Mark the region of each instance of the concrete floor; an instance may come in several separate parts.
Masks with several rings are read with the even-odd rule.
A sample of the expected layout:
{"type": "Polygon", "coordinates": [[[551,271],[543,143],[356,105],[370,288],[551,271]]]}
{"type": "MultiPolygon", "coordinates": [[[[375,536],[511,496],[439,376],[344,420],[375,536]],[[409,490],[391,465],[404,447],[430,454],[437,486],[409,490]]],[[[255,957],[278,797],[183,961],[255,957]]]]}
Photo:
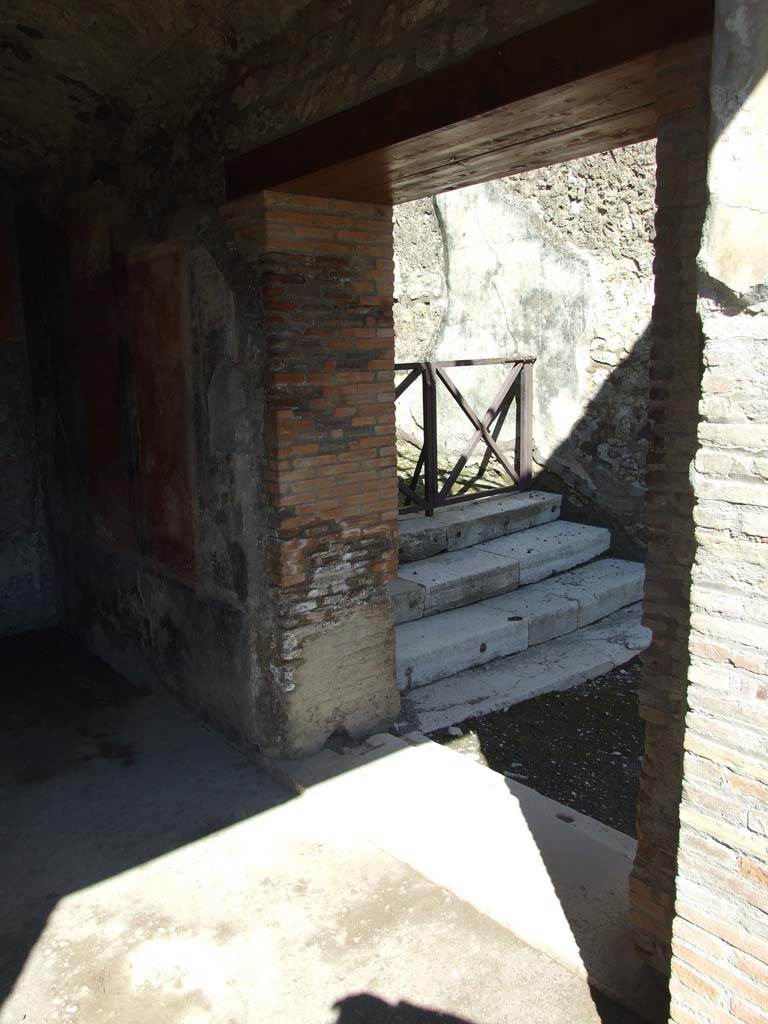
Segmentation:
{"type": "Polygon", "coordinates": [[[136,689],[54,633],[5,641],[0,647],[5,705],[0,738],[0,799],[3,809],[0,843],[0,987],[2,1024],[393,1024],[555,1024],[629,1024],[635,1017],[595,996],[583,979],[519,940],[508,929],[364,837],[349,814],[329,812],[327,797],[295,796],[168,700],[136,689]]]}

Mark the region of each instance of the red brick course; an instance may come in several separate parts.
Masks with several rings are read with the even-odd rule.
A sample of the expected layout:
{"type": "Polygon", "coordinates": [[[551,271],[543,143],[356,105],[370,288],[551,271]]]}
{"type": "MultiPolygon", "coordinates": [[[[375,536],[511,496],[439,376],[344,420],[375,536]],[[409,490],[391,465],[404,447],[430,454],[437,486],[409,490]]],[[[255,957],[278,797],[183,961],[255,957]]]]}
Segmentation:
{"type": "Polygon", "coordinates": [[[154,251],[149,256],[131,261],[128,268],[128,297],[131,320],[131,347],[138,428],[146,552],[162,564],[184,575],[192,574],[195,566],[194,503],[190,478],[190,442],[191,428],[186,364],[187,360],[182,320],[181,256],[177,250],[154,251]]]}
{"type": "Polygon", "coordinates": [[[347,724],[350,714],[357,721],[382,722],[381,707],[397,707],[392,691],[394,643],[386,587],[396,573],[398,530],[394,400],[393,261],[391,208],[278,193],[264,193],[226,207],[222,212],[241,249],[258,272],[268,341],[268,364],[265,379],[265,485],[268,499],[271,540],[267,560],[273,607],[278,608],[278,670],[286,693],[287,734],[293,716],[317,722],[317,738],[347,724]],[[335,679],[310,678],[296,695],[291,692],[305,659],[304,649],[321,630],[339,629],[353,609],[370,610],[376,622],[369,642],[360,635],[368,666],[338,663],[335,679]]]}
{"type": "Polygon", "coordinates": [[[273,582],[292,594],[303,609],[309,598],[315,619],[334,614],[352,592],[377,594],[396,571],[397,509],[393,385],[394,340],[392,318],[393,284],[391,209],[369,205],[275,193],[267,193],[227,207],[225,215],[259,267],[269,340],[266,443],[271,456],[266,475],[278,544],[271,570],[273,582]]]}

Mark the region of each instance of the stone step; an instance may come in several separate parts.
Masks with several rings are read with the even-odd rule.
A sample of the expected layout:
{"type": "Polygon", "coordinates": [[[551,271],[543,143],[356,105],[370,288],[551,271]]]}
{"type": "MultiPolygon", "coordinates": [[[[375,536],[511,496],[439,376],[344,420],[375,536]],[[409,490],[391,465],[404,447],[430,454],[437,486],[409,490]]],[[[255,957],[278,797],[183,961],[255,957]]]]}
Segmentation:
{"type": "Polygon", "coordinates": [[[510,593],[488,599],[475,606],[480,609],[512,616],[519,616],[528,621],[528,646],[534,646],[589,625],[624,607],[642,601],[645,573],[643,564],[614,558],[604,558],[554,576],[542,582],[520,588],[510,593]]]}
{"type": "Polygon", "coordinates": [[[560,514],[561,496],[538,491],[529,491],[479,499],[469,502],[437,509],[433,517],[427,517],[421,512],[400,517],[400,545],[399,556],[401,564],[421,560],[444,552],[462,549],[506,535],[557,520],[560,514]]]}
{"type": "Polygon", "coordinates": [[[409,723],[426,733],[460,723],[468,718],[486,715],[548,692],[568,689],[598,677],[629,660],[646,648],[650,642],[650,631],[641,624],[641,604],[635,604],[572,633],[529,648],[521,653],[470,669],[411,691],[404,698],[404,714],[409,723]]]}
{"type": "Polygon", "coordinates": [[[524,618],[493,609],[484,608],[482,602],[396,626],[396,654],[398,687],[403,690],[419,687],[468,668],[525,650],[528,645],[528,623],[524,618]]]}
{"type": "Polygon", "coordinates": [[[605,552],[611,542],[607,529],[557,521],[461,550],[448,552],[402,566],[395,582],[390,588],[395,623],[399,624],[470,604],[514,590],[517,586],[534,582],[592,560],[605,552]]]}
{"type": "Polygon", "coordinates": [[[478,603],[398,625],[396,631],[398,685],[401,690],[416,688],[476,666],[523,651],[528,647],[576,630],[642,599],[644,572],[642,564],[613,559],[603,559],[547,580],[478,603]]]}

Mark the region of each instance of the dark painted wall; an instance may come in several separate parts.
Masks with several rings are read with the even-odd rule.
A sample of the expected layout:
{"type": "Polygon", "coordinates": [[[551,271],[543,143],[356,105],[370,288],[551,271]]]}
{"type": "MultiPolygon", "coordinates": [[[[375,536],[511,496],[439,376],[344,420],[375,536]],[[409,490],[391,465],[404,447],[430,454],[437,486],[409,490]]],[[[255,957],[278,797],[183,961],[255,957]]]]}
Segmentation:
{"type": "Polygon", "coordinates": [[[19,296],[15,228],[10,204],[0,205],[0,465],[2,469],[2,494],[0,498],[0,634],[16,632],[47,624],[52,621],[55,611],[52,592],[46,520],[40,478],[24,323],[19,296]]]}
{"type": "Polygon", "coordinates": [[[253,740],[256,675],[249,636],[247,605],[259,537],[247,505],[259,473],[249,460],[258,449],[245,401],[221,383],[235,379],[248,355],[240,352],[237,302],[210,254],[193,236],[170,243],[122,242],[126,226],[115,194],[97,186],[72,200],[67,215],[48,218],[36,208],[25,209],[21,219],[21,266],[57,583],[60,623],[131,680],[171,689],[229,734],[245,742],[253,740]]]}

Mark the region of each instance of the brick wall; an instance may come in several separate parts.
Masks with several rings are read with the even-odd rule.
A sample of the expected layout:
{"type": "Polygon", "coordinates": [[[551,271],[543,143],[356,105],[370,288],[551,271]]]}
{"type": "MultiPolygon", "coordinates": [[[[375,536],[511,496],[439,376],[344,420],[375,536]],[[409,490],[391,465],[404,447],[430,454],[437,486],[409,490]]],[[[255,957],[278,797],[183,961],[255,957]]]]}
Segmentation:
{"type": "Polygon", "coordinates": [[[702,325],[704,367],[697,454],[692,479],[696,502],[696,559],[692,570],[690,660],[671,986],[671,1019],[678,1024],[766,1024],[768,1020],[768,618],[768,482],[768,210],[765,197],[768,164],[764,127],[768,121],[768,11],[761,0],[718,0],[713,52],[711,149],[707,178],[707,215],[699,258],[698,310],[702,325]]]}
{"type": "Polygon", "coordinates": [[[264,675],[271,680],[270,712],[262,716],[266,748],[290,755],[318,747],[337,728],[356,734],[395,718],[399,704],[394,682],[394,640],[386,587],[396,570],[397,528],[393,377],[394,343],[392,316],[393,278],[391,208],[270,193],[225,208],[225,218],[260,276],[268,338],[266,386],[266,484],[270,520],[268,564],[271,607],[277,612],[277,634],[264,675]]]}
{"type": "Polygon", "coordinates": [[[688,656],[690,571],[694,556],[693,515],[694,497],[688,472],[697,448],[698,403],[700,391],[702,337],[697,308],[696,260],[704,215],[708,125],[708,50],[697,45],[678,49],[658,59],[659,111],[657,151],[657,190],[655,296],[651,329],[647,519],[649,541],[645,598],[645,621],[653,632],[653,643],[644,657],[640,705],[646,733],[638,810],[638,850],[631,881],[631,919],[637,945],[658,971],[668,971],[675,879],[688,656]]]}

